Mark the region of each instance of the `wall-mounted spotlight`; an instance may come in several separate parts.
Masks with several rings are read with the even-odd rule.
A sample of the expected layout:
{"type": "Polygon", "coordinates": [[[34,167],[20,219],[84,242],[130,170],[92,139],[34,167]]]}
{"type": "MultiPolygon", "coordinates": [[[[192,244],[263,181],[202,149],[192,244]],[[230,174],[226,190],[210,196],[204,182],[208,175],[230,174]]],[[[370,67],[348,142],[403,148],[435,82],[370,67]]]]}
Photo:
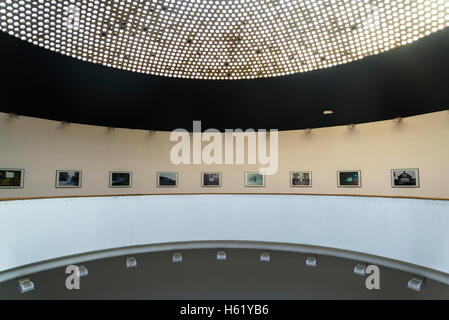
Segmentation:
{"type": "Polygon", "coordinates": [[[180,252],[176,252],[174,253],[173,254],[173,263],[183,262],[182,261],[182,254],[180,252]]]}
{"type": "Polygon", "coordinates": [[[268,252],[262,252],[260,256],[260,261],[263,262],[270,262],[271,256],[270,258],[270,253],[268,252]]]}
{"type": "Polygon", "coordinates": [[[217,254],[217,260],[219,261],[223,261],[227,259],[226,254],[224,251],[218,251],[217,254]]]}
{"type": "Polygon", "coordinates": [[[79,275],[80,279],[82,277],[84,277],[88,275],[88,271],[87,267],[86,267],[83,265],[78,267],[79,275]]]}
{"type": "Polygon", "coordinates": [[[108,132],[110,132],[114,130],[116,128],[112,127],[107,127],[108,132]]]}
{"type": "Polygon", "coordinates": [[[15,119],[13,118],[17,118],[20,116],[18,114],[14,113],[9,113],[10,118],[15,119]]]}
{"type": "Polygon", "coordinates": [[[61,122],[61,125],[64,127],[66,127],[70,125],[70,122],[69,121],[65,121],[65,120],[61,122]]]}
{"type": "Polygon", "coordinates": [[[393,119],[395,120],[394,121],[397,123],[401,122],[403,119],[402,117],[397,117],[393,119]]]}
{"type": "Polygon", "coordinates": [[[354,268],[354,274],[362,276],[365,276],[366,274],[366,264],[357,264],[354,268]]]}
{"type": "Polygon", "coordinates": [[[137,267],[137,260],[133,257],[127,257],[126,260],[126,268],[132,268],[137,267]]]}
{"type": "Polygon", "coordinates": [[[311,132],[311,128],[306,128],[305,131],[305,133],[310,133],[311,132]]]}
{"type": "Polygon", "coordinates": [[[317,258],[315,257],[307,257],[306,260],[306,267],[316,267],[317,265],[317,258]]]}
{"type": "Polygon", "coordinates": [[[356,126],[355,125],[354,123],[350,123],[349,125],[348,123],[348,128],[351,129],[352,129],[356,126]]]}
{"type": "Polygon", "coordinates": [[[151,129],[149,130],[148,131],[149,135],[153,135],[155,132],[155,130],[151,129]]]}
{"type": "Polygon", "coordinates": [[[24,293],[29,291],[34,290],[34,283],[28,278],[22,278],[18,280],[18,284],[17,286],[20,293],[24,293]]]}
{"type": "Polygon", "coordinates": [[[408,281],[407,287],[412,290],[419,292],[423,289],[424,283],[424,279],[419,277],[413,277],[412,279],[408,281]]]}

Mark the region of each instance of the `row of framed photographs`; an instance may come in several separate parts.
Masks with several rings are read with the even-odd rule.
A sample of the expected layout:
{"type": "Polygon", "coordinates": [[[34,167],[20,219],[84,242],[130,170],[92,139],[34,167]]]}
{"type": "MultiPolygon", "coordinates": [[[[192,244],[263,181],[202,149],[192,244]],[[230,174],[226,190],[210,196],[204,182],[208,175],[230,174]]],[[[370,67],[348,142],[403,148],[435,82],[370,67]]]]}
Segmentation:
{"type": "MultiPolygon", "coordinates": [[[[56,170],[56,188],[80,188],[82,183],[82,170],[56,170]]],[[[24,177],[25,169],[0,169],[0,188],[23,188],[24,184],[24,177]]],[[[131,187],[132,173],[124,171],[116,172],[114,171],[109,173],[110,187],[131,187]]]]}
{"type": "MultiPolygon", "coordinates": [[[[415,169],[391,169],[391,179],[392,187],[397,188],[417,188],[420,186],[419,181],[419,171],[416,167],[415,169]]],[[[82,170],[56,170],[56,188],[80,188],[82,181],[82,170]]],[[[23,188],[24,182],[24,169],[0,169],[0,188],[23,188]]],[[[337,187],[361,187],[361,170],[347,170],[345,171],[337,171],[337,187]]],[[[109,188],[128,188],[132,187],[132,172],[128,171],[111,171],[109,174],[109,188]]],[[[308,171],[292,171],[290,174],[290,187],[312,187],[312,172],[308,171]]],[[[178,172],[157,172],[157,187],[178,187],[178,172]]],[[[222,187],[222,176],[221,172],[203,172],[201,175],[201,187],[222,187]]],[[[265,178],[264,174],[257,172],[245,172],[244,181],[245,187],[265,187],[265,178]]]]}

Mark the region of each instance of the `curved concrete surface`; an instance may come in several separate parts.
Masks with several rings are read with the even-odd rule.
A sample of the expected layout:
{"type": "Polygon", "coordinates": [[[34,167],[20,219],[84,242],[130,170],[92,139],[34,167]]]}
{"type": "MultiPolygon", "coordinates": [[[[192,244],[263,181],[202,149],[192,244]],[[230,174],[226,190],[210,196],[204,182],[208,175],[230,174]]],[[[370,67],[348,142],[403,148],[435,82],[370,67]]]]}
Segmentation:
{"type": "Polygon", "coordinates": [[[260,261],[261,250],[225,248],[227,261],[216,261],[217,249],[204,249],[182,250],[183,263],[172,263],[172,251],[153,252],[133,255],[137,262],[137,267],[126,268],[126,255],[82,263],[88,268],[88,275],[80,278],[80,290],[67,290],[65,285],[67,277],[65,266],[36,273],[29,276],[35,286],[34,290],[21,294],[17,288],[17,278],[0,284],[0,300],[9,299],[19,300],[38,299],[166,299],[197,300],[224,299],[228,300],[305,299],[449,299],[449,286],[426,278],[423,289],[419,292],[408,289],[407,284],[411,277],[409,273],[379,266],[379,289],[370,289],[365,286],[368,278],[353,274],[353,269],[357,261],[319,255],[316,268],[307,267],[304,263],[309,254],[276,251],[270,250],[270,263],[260,261]]]}
{"type": "Polygon", "coordinates": [[[144,196],[77,198],[12,201],[0,202],[0,274],[3,281],[26,272],[36,272],[72,261],[82,261],[127,254],[131,252],[139,252],[212,247],[265,248],[279,250],[321,253],[381,264],[419,274],[448,284],[449,264],[449,201],[384,198],[282,195],[164,195],[160,196],[144,196]]]}

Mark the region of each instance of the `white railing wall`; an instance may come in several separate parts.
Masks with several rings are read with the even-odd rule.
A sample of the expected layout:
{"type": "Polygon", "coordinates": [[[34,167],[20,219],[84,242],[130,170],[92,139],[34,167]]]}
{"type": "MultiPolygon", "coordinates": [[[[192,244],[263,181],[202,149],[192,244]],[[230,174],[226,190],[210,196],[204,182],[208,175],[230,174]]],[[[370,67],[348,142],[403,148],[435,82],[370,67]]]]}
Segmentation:
{"type": "Polygon", "coordinates": [[[271,243],[317,247],[361,253],[427,268],[443,274],[449,275],[449,201],[368,197],[284,195],[151,195],[137,196],[73,198],[6,201],[0,202],[0,273],[20,267],[45,261],[94,252],[149,245],[214,241],[271,243]]]}

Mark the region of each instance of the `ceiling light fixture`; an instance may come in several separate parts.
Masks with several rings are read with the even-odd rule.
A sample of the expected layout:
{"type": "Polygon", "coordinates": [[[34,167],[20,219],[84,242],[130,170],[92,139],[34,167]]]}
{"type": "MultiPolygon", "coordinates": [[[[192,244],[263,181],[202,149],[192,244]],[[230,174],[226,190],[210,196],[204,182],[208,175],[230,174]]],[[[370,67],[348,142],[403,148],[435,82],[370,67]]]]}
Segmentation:
{"type": "Polygon", "coordinates": [[[133,257],[127,257],[126,262],[126,267],[128,268],[132,268],[137,267],[137,260],[133,257]]]}
{"type": "Polygon", "coordinates": [[[17,286],[20,293],[24,293],[29,291],[34,290],[34,283],[28,278],[22,278],[18,280],[18,284],[17,286]]]}
{"type": "Polygon", "coordinates": [[[183,258],[181,253],[179,252],[175,252],[174,254],[173,252],[173,256],[172,259],[173,263],[177,263],[182,262],[183,258]]]}
{"type": "Polygon", "coordinates": [[[79,266],[78,269],[79,274],[78,274],[80,278],[83,277],[87,276],[88,275],[88,271],[87,266],[86,268],[83,264],[82,266],[79,266]]]}
{"type": "Polygon", "coordinates": [[[412,290],[419,292],[423,289],[424,283],[424,279],[419,277],[413,277],[412,279],[408,281],[407,287],[412,290]]]}
{"type": "Polygon", "coordinates": [[[201,79],[245,79],[269,77],[291,74],[336,66],[381,53],[412,42],[449,26],[449,1],[435,0],[391,0],[387,2],[378,0],[340,1],[252,0],[139,1],[33,0],[27,1],[0,0],[0,26],[2,31],[42,47],[82,60],[131,71],[170,77],[201,79]]]}
{"type": "Polygon", "coordinates": [[[317,265],[317,258],[315,257],[307,257],[306,260],[306,266],[309,267],[316,267],[317,265]]]}
{"type": "Polygon", "coordinates": [[[217,260],[220,261],[225,261],[227,259],[226,254],[224,251],[221,251],[217,252],[217,260]]]}
{"type": "Polygon", "coordinates": [[[366,264],[357,264],[354,268],[354,274],[362,276],[365,276],[366,274],[366,264]]]}
{"type": "Polygon", "coordinates": [[[262,252],[260,256],[260,261],[263,262],[270,262],[271,259],[270,254],[269,252],[262,252]]]}
{"type": "Polygon", "coordinates": [[[324,110],[323,113],[325,115],[330,115],[334,113],[333,111],[328,109],[329,110],[324,110]]]}

